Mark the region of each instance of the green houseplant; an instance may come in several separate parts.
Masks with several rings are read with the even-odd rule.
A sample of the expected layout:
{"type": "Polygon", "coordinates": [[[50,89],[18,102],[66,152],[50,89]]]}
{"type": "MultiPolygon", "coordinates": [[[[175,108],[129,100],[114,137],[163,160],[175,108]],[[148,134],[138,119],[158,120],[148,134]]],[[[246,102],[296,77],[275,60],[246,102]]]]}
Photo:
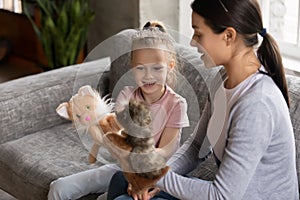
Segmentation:
{"type": "Polygon", "coordinates": [[[48,65],[45,67],[52,69],[75,64],[81,51],[83,49],[86,42],[88,29],[94,18],[94,13],[90,10],[89,0],[36,0],[38,12],[40,16],[39,22],[30,15],[27,10],[25,4],[25,13],[31,22],[34,30],[41,42],[45,56],[46,56],[48,65]]]}

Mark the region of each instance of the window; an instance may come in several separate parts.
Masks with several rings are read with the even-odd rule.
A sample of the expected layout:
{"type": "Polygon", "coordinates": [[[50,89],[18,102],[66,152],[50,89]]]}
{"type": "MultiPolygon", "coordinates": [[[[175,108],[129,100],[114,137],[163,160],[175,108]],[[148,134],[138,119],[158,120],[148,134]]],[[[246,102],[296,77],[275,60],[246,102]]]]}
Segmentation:
{"type": "Polygon", "coordinates": [[[266,1],[260,0],[261,4],[261,8],[263,13],[264,24],[273,37],[277,40],[283,55],[298,59],[300,59],[300,17],[299,6],[300,8],[299,0],[274,0],[266,1]]]}
{"type": "Polygon", "coordinates": [[[22,11],[22,0],[0,0],[0,9],[3,9],[18,13],[21,13],[22,11]]]}
{"type": "Polygon", "coordinates": [[[269,0],[271,1],[259,0],[263,15],[264,25],[270,33],[277,41],[283,56],[283,62],[288,71],[293,70],[289,73],[300,73],[300,5],[299,0],[269,0]]]}

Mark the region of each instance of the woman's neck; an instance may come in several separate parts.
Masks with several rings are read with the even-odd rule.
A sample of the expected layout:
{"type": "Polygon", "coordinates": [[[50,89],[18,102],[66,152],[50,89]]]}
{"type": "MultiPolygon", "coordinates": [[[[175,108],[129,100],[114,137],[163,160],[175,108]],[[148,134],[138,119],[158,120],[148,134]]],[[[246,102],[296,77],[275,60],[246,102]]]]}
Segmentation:
{"type": "Polygon", "coordinates": [[[224,65],[225,69],[226,69],[228,78],[227,79],[224,86],[225,88],[230,89],[235,87],[244,80],[251,75],[257,72],[261,65],[255,54],[255,53],[252,48],[245,48],[244,51],[241,51],[234,56],[232,58],[228,63],[224,65]]]}

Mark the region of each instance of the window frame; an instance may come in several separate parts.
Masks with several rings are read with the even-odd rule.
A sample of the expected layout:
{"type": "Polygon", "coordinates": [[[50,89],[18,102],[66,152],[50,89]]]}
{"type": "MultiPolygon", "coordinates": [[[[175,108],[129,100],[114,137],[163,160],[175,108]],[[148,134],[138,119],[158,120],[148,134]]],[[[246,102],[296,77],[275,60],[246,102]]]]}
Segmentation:
{"type": "MultiPolygon", "coordinates": [[[[283,56],[296,60],[300,61],[300,2],[298,5],[298,20],[297,39],[297,44],[293,44],[279,40],[278,40],[275,38],[277,42],[281,52],[283,56]]],[[[260,4],[264,22],[264,24],[266,27],[268,29],[270,25],[270,5],[271,1],[258,0],[260,4]]],[[[271,33],[270,33],[271,35],[273,34],[271,33]]]]}

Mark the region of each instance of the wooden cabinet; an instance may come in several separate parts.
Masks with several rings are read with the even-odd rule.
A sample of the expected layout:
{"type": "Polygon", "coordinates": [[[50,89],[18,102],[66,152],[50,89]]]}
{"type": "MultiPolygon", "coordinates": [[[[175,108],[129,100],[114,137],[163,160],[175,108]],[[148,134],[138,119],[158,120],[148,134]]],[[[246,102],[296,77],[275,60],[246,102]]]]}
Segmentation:
{"type": "Polygon", "coordinates": [[[20,14],[1,9],[0,10],[0,39],[5,40],[10,43],[11,47],[11,52],[8,57],[7,62],[13,65],[20,65],[31,70],[35,69],[35,71],[41,71],[39,67],[46,64],[46,60],[44,55],[42,49],[40,42],[35,33],[32,27],[32,25],[28,19],[24,14],[20,14]]]}

